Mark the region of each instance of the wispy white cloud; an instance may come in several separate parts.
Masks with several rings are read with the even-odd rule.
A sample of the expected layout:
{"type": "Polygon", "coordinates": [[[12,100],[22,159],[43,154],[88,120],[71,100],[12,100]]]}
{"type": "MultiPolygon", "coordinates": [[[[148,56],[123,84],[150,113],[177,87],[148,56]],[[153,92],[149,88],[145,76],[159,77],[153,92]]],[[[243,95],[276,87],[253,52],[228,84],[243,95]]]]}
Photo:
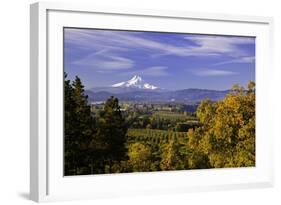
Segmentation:
{"type": "Polygon", "coordinates": [[[87,50],[93,50],[97,51],[104,50],[108,50],[112,51],[119,50],[117,51],[128,50],[123,46],[117,46],[119,45],[118,40],[113,36],[117,33],[104,30],[99,30],[77,29],[71,29],[69,28],[65,30],[64,35],[64,40],[65,42],[76,46],[77,48],[87,50]]]}
{"type": "Polygon", "coordinates": [[[193,42],[197,45],[194,50],[196,52],[204,52],[218,54],[226,54],[232,56],[242,56],[246,55],[245,50],[239,48],[239,45],[252,44],[256,43],[254,38],[246,37],[218,36],[197,35],[192,36],[192,35],[184,37],[187,40],[189,40],[193,42]]]}
{"type": "Polygon", "coordinates": [[[190,46],[187,45],[183,46],[176,46],[168,44],[142,37],[140,37],[141,32],[135,33],[137,32],[128,32],[114,31],[114,32],[106,30],[97,30],[75,29],[68,29],[65,33],[65,41],[78,46],[82,49],[93,49],[100,50],[100,49],[128,51],[134,49],[144,49],[150,53],[156,51],[160,54],[170,54],[184,56],[193,54],[189,49],[190,46]]]}
{"type": "Polygon", "coordinates": [[[223,65],[227,64],[240,63],[254,63],[255,61],[255,57],[253,56],[244,56],[246,57],[242,57],[238,58],[240,57],[231,60],[219,62],[220,63],[216,63],[213,65],[223,65]]]}
{"type": "Polygon", "coordinates": [[[170,43],[162,42],[155,39],[147,38],[140,36],[141,32],[129,32],[101,30],[73,29],[67,29],[65,36],[65,41],[76,45],[83,49],[92,49],[101,50],[105,49],[113,51],[128,51],[138,49],[145,49],[149,55],[154,56],[172,55],[179,56],[210,56],[227,55],[236,57],[239,56],[245,56],[246,54],[244,50],[239,48],[239,45],[248,44],[252,44],[255,42],[254,38],[240,37],[209,36],[205,35],[193,35],[185,36],[186,43],[183,41],[182,45],[174,45],[170,43]]]}
{"type": "Polygon", "coordinates": [[[139,75],[143,76],[158,77],[168,76],[170,74],[166,71],[168,71],[168,67],[164,66],[151,66],[153,67],[149,67],[142,69],[135,70],[137,69],[132,69],[128,71],[120,73],[119,75],[126,76],[139,75]]]}
{"type": "Polygon", "coordinates": [[[105,50],[103,50],[91,54],[87,56],[76,61],[72,62],[72,64],[95,69],[98,71],[106,71],[123,70],[132,68],[135,64],[134,61],[128,58],[125,58],[109,52],[105,50]]]}
{"type": "Polygon", "coordinates": [[[214,77],[225,76],[236,75],[239,73],[235,72],[226,70],[210,69],[195,69],[197,70],[193,70],[192,72],[194,75],[204,77],[204,76],[209,77],[214,77]]]}
{"type": "Polygon", "coordinates": [[[141,71],[141,75],[148,76],[152,76],[156,77],[167,76],[169,75],[167,71],[168,69],[168,67],[162,66],[155,66],[147,68],[146,68],[142,70],[141,71]]]}
{"type": "MultiPolygon", "coordinates": [[[[256,57],[248,56],[249,55],[245,50],[240,47],[242,45],[246,45],[255,44],[255,38],[246,37],[216,36],[196,35],[194,36],[188,36],[184,39],[189,40],[199,45],[195,48],[194,48],[193,52],[198,53],[211,53],[215,55],[222,55],[227,56],[232,58],[232,60],[225,61],[214,64],[212,65],[221,65],[233,63],[253,63],[256,57]]],[[[220,75],[224,75],[223,71],[220,75]]],[[[216,72],[213,73],[216,74],[216,72]]]]}

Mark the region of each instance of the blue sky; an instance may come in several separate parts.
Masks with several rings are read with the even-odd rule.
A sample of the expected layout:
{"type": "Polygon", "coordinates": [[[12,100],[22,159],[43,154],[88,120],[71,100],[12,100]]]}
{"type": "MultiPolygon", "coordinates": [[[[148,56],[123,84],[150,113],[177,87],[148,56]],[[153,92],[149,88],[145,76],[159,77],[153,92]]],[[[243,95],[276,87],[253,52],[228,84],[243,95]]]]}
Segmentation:
{"type": "Polygon", "coordinates": [[[251,37],[223,36],[193,34],[125,31],[69,28],[64,28],[64,69],[67,73],[69,78],[72,79],[77,75],[81,78],[86,89],[96,87],[102,87],[111,85],[119,82],[128,80],[135,75],[140,75],[145,81],[158,87],[173,90],[191,88],[201,88],[223,90],[231,88],[233,84],[237,83],[244,86],[251,80],[255,81],[255,38],[251,37]]]}

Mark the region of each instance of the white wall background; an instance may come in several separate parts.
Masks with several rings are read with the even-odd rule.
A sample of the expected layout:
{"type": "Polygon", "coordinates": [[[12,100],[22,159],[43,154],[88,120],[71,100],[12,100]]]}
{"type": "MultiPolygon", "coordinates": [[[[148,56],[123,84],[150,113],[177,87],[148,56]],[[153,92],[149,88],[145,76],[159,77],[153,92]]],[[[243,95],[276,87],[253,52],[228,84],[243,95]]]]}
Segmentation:
{"type": "MultiPolygon", "coordinates": [[[[36,1],[24,0],[2,0],[0,8],[0,123],[0,204],[33,204],[28,200],[29,184],[29,4],[36,1]]],[[[233,0],[229,1],[223,0],[165,0],[105,0],[101,1],[95,0],[91,0],[92,3],[97,2],[97,5],[102,6],[136,8],[144,8],[170,10],[180,10],[223,13],[269,16],[274,17],[275,23],[275,28],[274,32],[275,38],[275,72],[273,76],[275,87],[273,92],[276,95],[273,109],[275,120],[272,124],[272,128],[275,134],[275,187],[268,189],[241,190],[231,191],[198,193],[194,193],[160,196],[150,196],[77,202],[67,202],[66,204],[127,204],[226,204],[252,204],[256,203],[267,204],[280,204],[281,200],[281,146],[281,131],[277,128],[281,128],[281,97],[281,66],[280,56],[281,50],[281,6],[278,0],[233,0]]],[[[79,0],[82,4],[83,0],[79,0]]]]}

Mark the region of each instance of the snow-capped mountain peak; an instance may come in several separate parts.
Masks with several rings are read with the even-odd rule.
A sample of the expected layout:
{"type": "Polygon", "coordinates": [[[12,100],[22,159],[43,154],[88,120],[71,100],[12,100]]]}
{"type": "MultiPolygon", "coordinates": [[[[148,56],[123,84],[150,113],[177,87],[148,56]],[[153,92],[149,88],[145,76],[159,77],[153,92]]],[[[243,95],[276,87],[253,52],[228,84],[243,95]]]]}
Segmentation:
{"type": "Polygon", "coordinates": [[[140,76],[136,75],[134,75],[130,80],[118,83],[112,85],[112,87],[118,88],[122,87],[125,88],[136,88],[143,89],[154,90],[158,88],[158,87],[155,86],[145,82],[143,80],[140,76]]]}
{"type": "Polygon", "coordinates": [[[141,77],[137,75],[133,76],[133,78],[127,81],[126,86],[126,87],[135,86],[141,88],[142,83],[143,81],[141,77]]]}

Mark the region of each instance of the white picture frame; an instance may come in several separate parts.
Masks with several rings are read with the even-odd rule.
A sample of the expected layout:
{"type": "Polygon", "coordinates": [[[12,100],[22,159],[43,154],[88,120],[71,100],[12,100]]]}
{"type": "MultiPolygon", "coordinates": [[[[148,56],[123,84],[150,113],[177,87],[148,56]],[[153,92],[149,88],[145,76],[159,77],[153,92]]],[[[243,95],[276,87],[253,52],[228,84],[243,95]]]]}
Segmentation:
{"type": "Polygon", "coordinates": [[[245,16],[177,11],[167,11],[115,8],[98,8],[94,5],[63,3],[53,3],[40,2],[31,5],[30,20],[30,94],[30,117],[31,121],[30,134],[30,199],[38,202],[45,201],[81,199],[148,194],[169,193],[243,188],[273,187],[273,132],[269,129],[272,117],[272,113],[266,111],[263,107],[269,107],[271,96],[269,92],[271,85],[272,69],[273,31],[273,19],[269,17],[245,16]],[[256,168],[243,168],[196,170],[166,172],[119,174],[67,177],[63,177],[62,139],[62,77],[63,73],[62,48],[62,30],[63,26],[76,27],[113,28],[150,30],[161,31],[179,31],[199,33],[255,36],[257,40],[256,59],[256,74],[257,92],[256,107],[257,115],[256,132],[257,136],[256,145],[257,150],[256,157],[256,168]],[[265,118],[269,120],[265,122],[261,120],[265,118]]]}

